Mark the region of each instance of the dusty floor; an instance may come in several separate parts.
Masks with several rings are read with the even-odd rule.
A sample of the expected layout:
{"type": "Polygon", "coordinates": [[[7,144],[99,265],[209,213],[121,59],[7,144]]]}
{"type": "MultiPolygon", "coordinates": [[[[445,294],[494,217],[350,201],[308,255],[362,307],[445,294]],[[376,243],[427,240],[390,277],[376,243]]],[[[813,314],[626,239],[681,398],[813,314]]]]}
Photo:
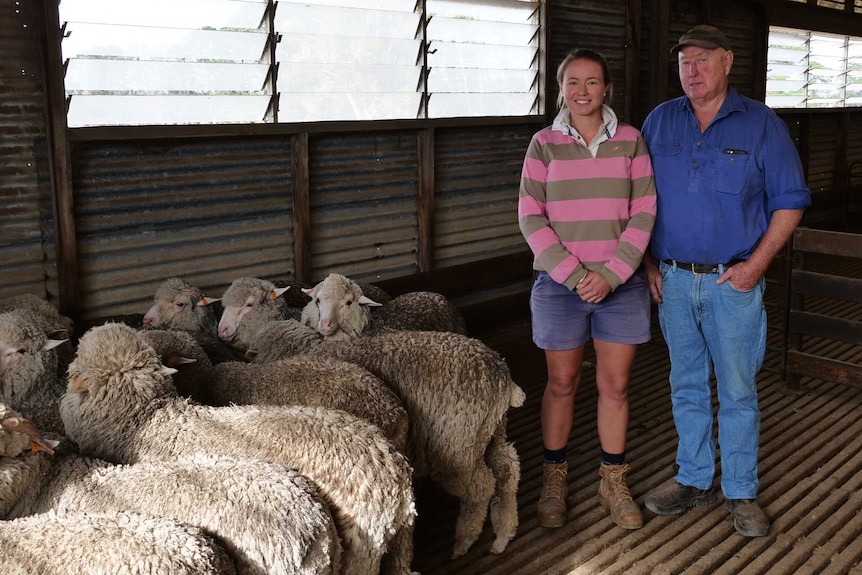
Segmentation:
{"type": "MultiPolygon", "coordinates": [[[[528,319],[523,316],[483,334],[475,334],[502,353],[509,363],[514,378],[528,394],[525,406],[510,411],[508,430],[521,457],[522,475],[519,491],[519,532],[504,554],[496,557],[488,553],[492,537],[489,524],[467,556],[450,561],[457,502],[431,485],[417,487],[418,516],[414,567],[424,575],[653,574],[719,574],[862,573],[862,473],[862,391],[852,387],[803,379],[799,392],[790,393],[778,374],[782,339],[779,309],[769,307],[771,328],[766,367],[758,379],[762,418],[760,465],[761,491],[759,500],[773,523],[767,537],[750,539],[737,535],[720,498],[717,504],[674,517],[661,517],[645,511],[646,526],[633,532],[615,527],[596,498],[599,449],[595,426],[594,369],[586,368],[575,411],[575,427],[570,440],[569,521],[564,527],[554,530],[539,527],[535,518],[535,505],[541,484],[540,401],[546,375],[543,354],[531,343],[528,319]]],[[[667,351],[656,326],[652,341],[639,349],[630,386],[631,417],[627,457],[633,468],[628,481],[633,496],[641,505],[647,491],[672,478],[676,441],[669,397],[667,351]]],[[[862,363],[862,347],[812,341],[807,347],[856,364],[862,363]]],[[[862,305],[837,308],[834,302],[818,304],[851,319],[862,320],[862,305]]],[[[848,275],[862,277],[858,265],[848,275]]],[[[772,285],[773,297],[784,288],[772,285]]]]}

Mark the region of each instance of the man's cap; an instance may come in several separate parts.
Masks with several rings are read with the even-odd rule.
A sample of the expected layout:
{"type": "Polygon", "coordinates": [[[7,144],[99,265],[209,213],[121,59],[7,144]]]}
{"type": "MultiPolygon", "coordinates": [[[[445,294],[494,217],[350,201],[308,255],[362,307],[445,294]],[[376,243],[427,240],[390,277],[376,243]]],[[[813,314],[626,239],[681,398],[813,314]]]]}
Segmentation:
{"type": "Polygon", "coordinates": [[[674,56],[683,46],[695,46],[710,50],[715,49],[720,47],[730,51],[730,44],[725,34],[717,27],[710,25],[697,25],[681,36],[678,42],[669,52],[674,56]]]}

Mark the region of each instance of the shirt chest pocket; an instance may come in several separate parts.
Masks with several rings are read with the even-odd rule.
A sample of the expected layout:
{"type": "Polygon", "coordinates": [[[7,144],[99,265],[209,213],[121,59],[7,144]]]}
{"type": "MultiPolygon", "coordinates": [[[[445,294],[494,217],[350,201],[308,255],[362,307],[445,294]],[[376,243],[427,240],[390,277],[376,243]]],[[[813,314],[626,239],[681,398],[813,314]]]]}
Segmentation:
{"type": "Polygon", "coordinates": [[[750,154],[737,150],[730,151],[718,151],[714,163],[714,173],[716,189],[720,192],[728,194],[743,194],[747,191],[754,180],[753,173],[755,164],[750,154]]]}

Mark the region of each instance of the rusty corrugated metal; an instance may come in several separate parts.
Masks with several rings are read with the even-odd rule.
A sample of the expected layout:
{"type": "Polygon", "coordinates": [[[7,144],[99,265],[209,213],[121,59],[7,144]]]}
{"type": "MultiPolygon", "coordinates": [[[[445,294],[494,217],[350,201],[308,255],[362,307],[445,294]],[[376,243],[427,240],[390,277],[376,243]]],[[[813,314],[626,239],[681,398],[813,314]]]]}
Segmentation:
{"type": "Polygon", "coordinates": [[[28,292],[52,300],[58,295],[53,206],[45,113],[45,85],[38,46],[41,14],[37,3],[0,0],[0,245],[0,298],[28,292]]]}
{"type": "Polygon", "coordinates": [[[542,127],[537,124],[533,126],[490,127],[467,130],[438,130],[435,137],[435,267],[446,267],[520,252],[528,249],[518,227],[517,214],[518,191],[524,155],[533,133],[542,127]]]}
{"type": "Polygon", "coordinates": [[[309,140],[309,166],[311,217],[311,263],[313,280],[321,279],[332,271],[351,276],[358,281],[374,281],[418,273],[418,165],[417,133],[413,131],[388,132],[314,136],[309,140]]]}
{"type": "Polygon", "coordinates": [[[246,276],[286,279],[293,278],[292,205],[289,138],[256,138],[252,139],[185,142],[116,143],[78,147],[74,156],[75,215],[78,235],[82,318],[86,320],[146,310],[158,285],[167,277],[179,276],[218,297],[235,278],[246,276]]]}
{"type": "Polygon", "coordinates": [[[841,119],[840,114],[823,114],[813,113],[810,119],[810,143],[808,184],[812,194],[812,202],[816,204],[828,201],[829,196],[834,189],[834,177],[836,165],[838,124],[841,119]]]}

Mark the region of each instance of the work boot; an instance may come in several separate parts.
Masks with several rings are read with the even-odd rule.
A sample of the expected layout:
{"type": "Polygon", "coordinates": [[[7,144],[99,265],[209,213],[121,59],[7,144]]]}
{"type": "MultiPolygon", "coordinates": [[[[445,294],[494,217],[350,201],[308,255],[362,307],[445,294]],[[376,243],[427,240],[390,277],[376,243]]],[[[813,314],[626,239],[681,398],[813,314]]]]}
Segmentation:
{"type": "Polygon", "coordinates": [[[613,521],[623,529],[637,529],[643,526],[643,515],[637,504],[633,500],[625,481],[625,476],[631,469],[628,464],[616,465],[608,465],[603,463],[600,467],[601,480],[598,491],[598,496],[603,505],[609,509],[613,521]]]}
{"type": "Polygon", "coordinates": [[[563,526],[566,521],[566,500],[568,488],[567,481],[567,462],[555,464],[545,462],[544,466],[543,489],[538,504],[538,519],[541,526],[555,528],[563,526]]]}
{"type": "Polygon", "coordinates": [[[769,521],[760,507],[754,499],[727,499],[726,506],[731,513],[736,531],[742,535],[748,537],[757,537],[766,535],[769,528],[769,521]]]}
{"type": "Polygon", "coordinates": [[[686,486],[675,481],[663,485],[648,493],[645,499],[645,506],[651,511],[659,515],[669,515],[680,514],[692,507],[705,506],[713,503],[717,500],[714,489],[703,490],[690,486],[686,486]]]}

